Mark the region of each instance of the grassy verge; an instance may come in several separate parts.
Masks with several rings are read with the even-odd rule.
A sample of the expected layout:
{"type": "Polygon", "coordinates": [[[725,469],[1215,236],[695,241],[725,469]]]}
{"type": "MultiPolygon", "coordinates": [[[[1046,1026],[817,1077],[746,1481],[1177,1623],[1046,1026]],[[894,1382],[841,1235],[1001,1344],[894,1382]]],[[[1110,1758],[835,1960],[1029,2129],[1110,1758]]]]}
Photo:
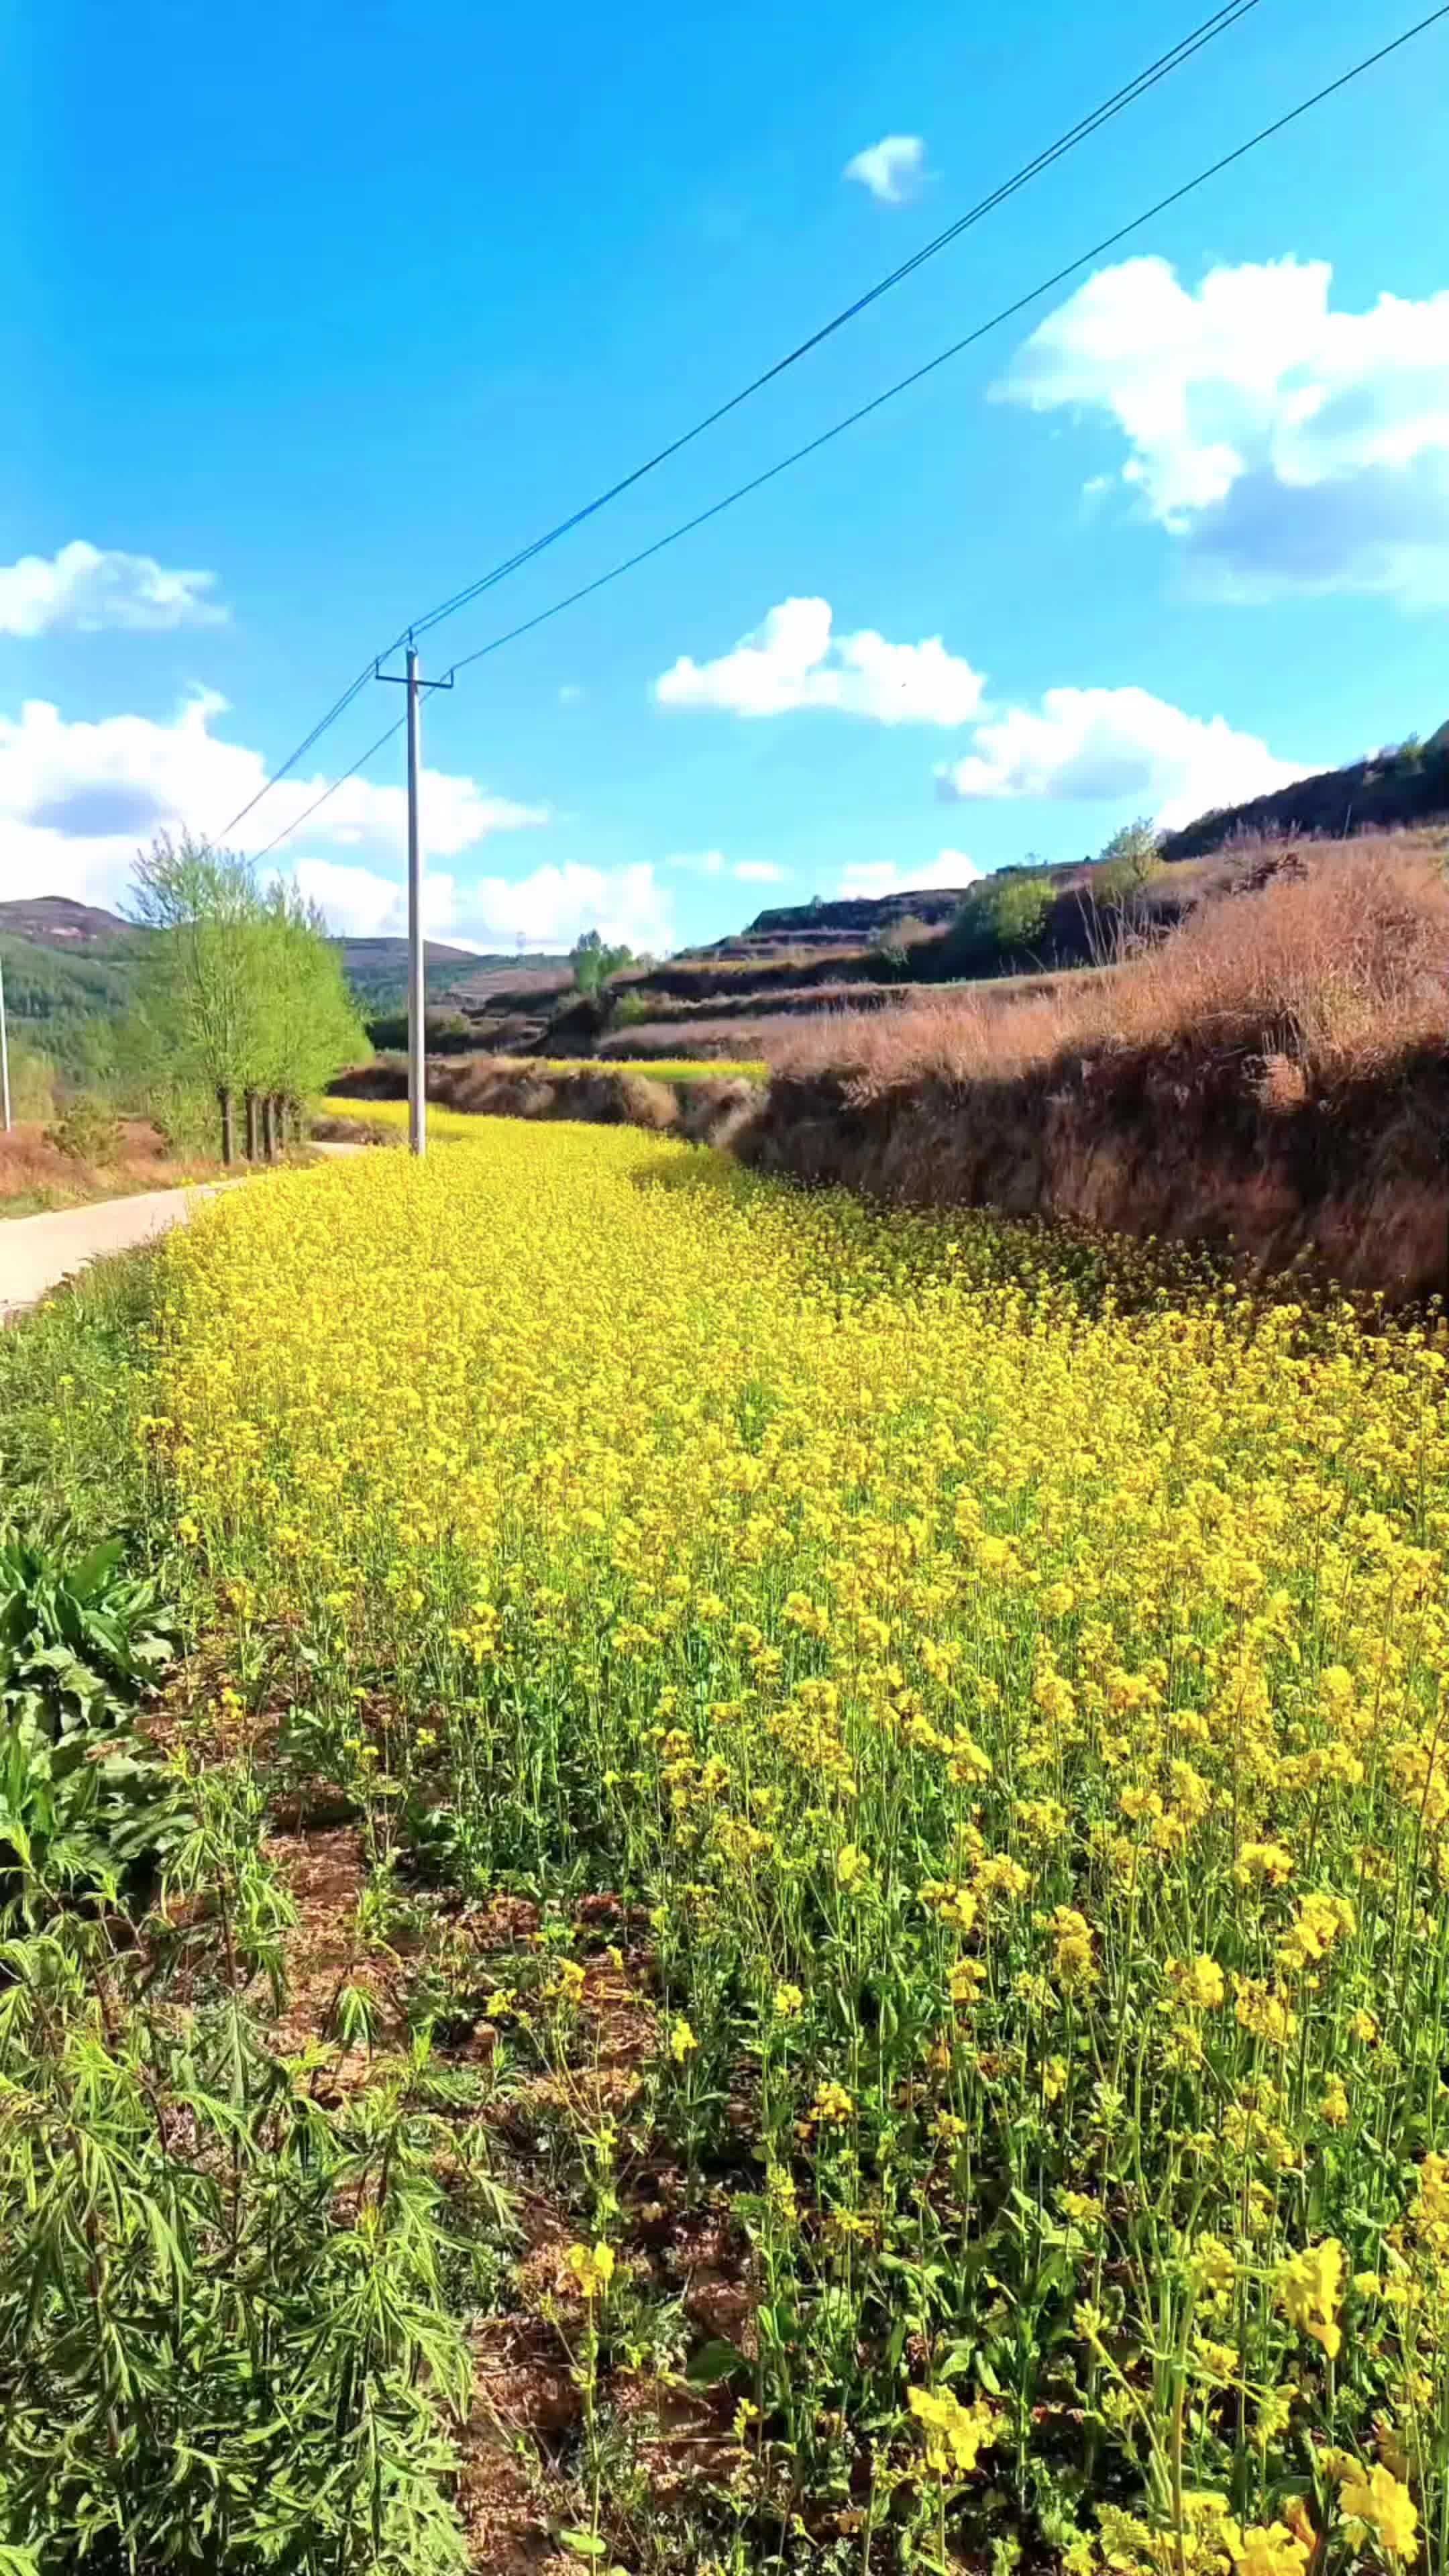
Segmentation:
{"type": "Polygon", "coordinates": [[[432,2063],[433,1987],[388,1946],[397,1919],[365,1892],[353,1838],[279,1838],[267,1802],[288,1783],[254,1738],[248,1659],[208,1643],[218,1599],[176,1501],[170,1424],[157,1413],[157,1352],[171,1325],[165,1260],[155,1249],[103,1263],[0,1338],[0,2098],[0,2557],[8,2576],[59,2576],[95,2566],[243,2576],[280,2564],[303,2576],[454,2576],[469,2562],[456,2442],[472,2401],[465,2329],[475,2271],[489,2279],[514,2226],[474,2121],[476,2086],[432,2063]],[[393,1980],[386,2050],[369,1977],[393,1980]]]}
{"type": "Polygon", "coordinates": [[[154,1249],[147,1248],[94,1261],[71,1288],[45,1302],[34,1315],[0,1331],[0,1488],[7,1510],[37,1519],[66,1514],[87,1540],[145,1518],[150,1495],[135,1426],[144,1404],[157,1283],[154,1249]]]}

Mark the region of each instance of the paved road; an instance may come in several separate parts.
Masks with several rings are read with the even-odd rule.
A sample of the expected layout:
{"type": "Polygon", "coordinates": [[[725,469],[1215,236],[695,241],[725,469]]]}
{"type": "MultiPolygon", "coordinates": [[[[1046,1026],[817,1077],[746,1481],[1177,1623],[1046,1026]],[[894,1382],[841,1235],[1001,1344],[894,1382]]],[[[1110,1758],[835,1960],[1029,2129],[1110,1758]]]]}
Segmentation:
{"type": "MultiPolygon", "coordinates": [[[[157,1237],[185,1218],[193,1205],[213,1193],[207,1187],[148,1192],[19,1219],[0,1219],[0,1324],[26,1307],[99,1256],[128,1249],[157,1237]]],[[[365,1149],[360,1146],[318,1144],[314,1150],[331,1156],[345,1156],[365,1149]]]]}

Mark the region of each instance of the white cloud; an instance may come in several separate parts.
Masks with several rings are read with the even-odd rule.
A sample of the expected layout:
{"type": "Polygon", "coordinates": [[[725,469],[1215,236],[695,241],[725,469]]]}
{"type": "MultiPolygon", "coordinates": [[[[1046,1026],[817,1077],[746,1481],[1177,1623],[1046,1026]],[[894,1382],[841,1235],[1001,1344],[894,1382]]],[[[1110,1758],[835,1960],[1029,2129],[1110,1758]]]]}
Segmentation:
{"type": "MultiPolygon", "coordinates": [[[[65,721],[56,705],[27,701],[17,719],[0,716],[0,895],[52,892],[113,904],[124,891],[136,848],[161,829],[215,831],[260,788],[267,773],[262,754],[212,732],[213,720],[225,712],[225,699],[202,689],[184,701],[169,722],[122,714],[90,723],[65,721]]],[[[346,852],[362,875],[369,861],[400,865],[405,846],[405,790],[358,777],[347,781],[271,862],[289,870],[326,852],[346,852]]],[[[491,834],[545,823],[548,809],[490,795],[473,778],[424,769],[421,791],[427,848],[440,859],[457,859],[491,834]]],[[[238,835],[241,845],[258,849],[315,801],[327,784],[325,776],[281,781],[238,835]]]]}
{"type": "Polygon", "coordinates": [[[787,872],[771,863],[756,861],[731,863],[718,848],[696,853],[676,853],[668,856],[663,864],[684,873],[710,878],[729,877],[739,882],[756,883],[777,883],[783,881],[787,872]]]}
{"type": "Polygon", "coordinates": [[[1134,258],[1094,274],[1029,337],[992,393],[1043,412],[1069,406],[1108,415],[1128,444],[1120,478],[1149,515],[1181,541],[1195,586],[1217,596],[1245,600],[1338,589],[1387,595],[1412,608],[1449,603],[1449,288],[1415,302],[1384,293],[1364,312],[1331,308],[1331,264],[1288,257],[1260,264],[1218,265],[1190,292],[1162,257],[1134,258]]]}
{"type": "Polygon", "coordinates": [[[891,861],[849,863],[843,868],[836,891],[843,898],[879,898],[902,892],[964,888],[982,873],[964,852],[944,848],[935,860],[903,866],[891,861]]]}
{"type": "Polygon", "coordinates": [[[611,869],[572,862],[540,866],[520,880],[486,877],[466,888],[460,908],[460,923],[479,944],[496,945],[502,940],[523,938],[529,945],[567,948],[582,931],[596,926],[607,942],[626,942],[636,950],[664,951],[674,944],[671,892],[657,881],[651,862],[637,862],[611,869]]]}
{"type": "Polygon", "coordinates": [[[845,166],[843,177],[863,184],[880,203],[901,204],[916,193],[924,169],[925,147],[923,138],[913,135],[891,134],[857,153],[845,166]]]}
{"type": "MultiPolygon", "coordinates": [[[[671,896],[646,862],[606,870],[573,862],[542,865],[519,879],[491,876],[465,882],[448,872],[428,871],[424,888],[424,922],[427,935],[479,950],[568,949],[583,930],[596,926],[607,940],[658,953],[674,944],[671,896]]],[[[303,861],[295,872],[303,891],[319,902],[334,931],[367,937],[404,934],[407,925],[405,886],[375,870],[323,861],[303,861]]]]}
{"type": "Polygon", "coordinates": [[[686,654],[656,680],[653,694],[660,705],[671,708],[718,708],[751,718],[803,710],[832,710],[889,724],[915,722],[951,726],[970,720],[979,706],[984,679],[963,660],[949,653],[938,636],[915,644],[891,644],[871,629],[833,637],[831,604],[823,598],[794,597],[770,609],[761,627],[720,658],[699,665],[686,654]]]}
{"type": "Polygon", "coordinates": [[[1306,774],[1302,768],[1276,758],[1259,738],[1233,730],[1222,717],[1196,718],[1139,688],[1060,688],[1045,691],[1039,710],[1013,706],[977,726],[973,750],[957,763],[937,769],[938,791],[946,801],[1023,797],[1137,800],[1168,828],[1208,810],[1259,795],[1306,774]]]}
{"type": "MultiPolygon", "coordinates": [[[[317,903],[334,933],[359,937],[397,936],[407,934],[406,885],[360,865],[305,857],[286,873],[293,874],[304,896],[317,903]]],[[[423,909],[424,930],[430,938],[445,938],[455,929],[456,890],[453,878],[428,869],[424,876],[423,909]]]]}
{"type": "Polygon", "coordinates": [[[0,634],[31,638],[53,629],[154,631],[225,623],[230,612],[204,595],[215,585],[216,575],[208,570],[167,570],[151,557],[117,550],[102,550],[78,539],[60,548],[52,559],[32,555],[0,568],[0,634]]]}

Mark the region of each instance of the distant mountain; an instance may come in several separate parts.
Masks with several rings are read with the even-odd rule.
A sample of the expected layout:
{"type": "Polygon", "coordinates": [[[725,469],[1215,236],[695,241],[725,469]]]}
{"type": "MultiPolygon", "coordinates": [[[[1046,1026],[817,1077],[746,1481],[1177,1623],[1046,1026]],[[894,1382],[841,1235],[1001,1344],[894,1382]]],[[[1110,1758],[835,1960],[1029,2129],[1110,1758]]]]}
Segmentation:
{"type": "Polygon", "coordinates": [[[74,1081],[91,1079],[97,1065],[97,1036],[127,1009],[134,986],[137,943],[144,936],[112,914],[62,898],[47,897],[0,903],[0,965],[3,969],[8,1025],[14,1038],[33,1041],[74,1081]]]}
{"type": "MultiPolygon", "coordinates": [[[[53,895],[0,902],[0,962],[3,966],[7,1015],[14,1036],[38,1044],[63,1072],[79,1082],[93,1078],[107,1025],[124,1014],[134,993],[138,955],[150,934],[106,909],[53,895]]],[[[338,939],[345,973],[364,1014],[405,1001],[407,941],[393,938],[338,939]]],[[[429,942],[425,951],[428,994],[435,998],[476,967],[501,963],[448,944],[429,942]]]]}
{"type": "MultiPolygon", "coordinates": [[[[345,974],[359,1002],[368,1012],[405,1002],[409,942],[399,935],[370,938],[340,937],[335,943],[341,951],[345,974]]],[[[425,942],[425,983],[429,997],[436,1000],[476,967],[501,963],[497,958],[485,959],[454,945],[429,940],[425,942]]]]}
{"type": "MultiPolygon", "coordinates": [[[[7,1008],[13,1020],[49,1049],[66,1059],[71,1052],[60,1024],[123,1010],[131,994],[137,950],[150,934],[110,910],[57,895],[0,901],[0,956],[5,960],[7,1008]]],[[[405,997],[408,950],[405,937],[338,938],[344,970],[361,1007],[369,1011],[405,997]]],[[[437,997],[474,973],[517,965],[517,959],[479,955],[450,943],[426,942],[426,976],[430,997],[437,997]]]]}
{"type": "Polygon", "coordinates": [[[56,895],[0,902],[0,932],[43,946],[74,953],[80,950],[113,947],[117,942],[135,938],[133,926],[111,911],[56,895]]]}

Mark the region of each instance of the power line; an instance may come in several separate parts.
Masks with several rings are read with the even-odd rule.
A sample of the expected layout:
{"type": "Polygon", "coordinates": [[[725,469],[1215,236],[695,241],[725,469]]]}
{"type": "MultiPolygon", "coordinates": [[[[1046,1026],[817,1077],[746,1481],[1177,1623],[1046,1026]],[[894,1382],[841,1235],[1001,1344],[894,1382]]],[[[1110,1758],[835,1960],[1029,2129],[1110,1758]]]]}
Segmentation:
{"type": "Polygon", "coordinates": [[[262,798],[290,772],[353,701],[373,675],[375,665],[370,662],[306,736],[227,823],[215,837],[224,841],[241,821],[261,802],[262,798]]]}
{"type": "Polygon", "coordinates": [[[1250,13],[1260,0],[1232,0],[1004,182],[751,381],[600,494],[525,547],[415,620],[406,632],[420,636],[578,527],[720,422],[868,308],[1195,54],[1250,13]]]}
{"type": "Polygon", "coordinates": [[[306,821],[379,752],[402,728],[406,721],[406,715],[393,723],[352,765],[336,779],[300,814],[259,851],[252,855],[254,864],[265,858],[306,821]]]}
{"type": "Polygon", "coordinates": [[[223,840],[304,757],[370,681],[377,662],[465,606],[566,536],[708,431],[847,324],[1207,45],[1245,18],[1261,0],[1224,0],[1224,5],[990,193],[747,384],[598,495],[492,569],[416,619],[362,669],[328,711],[217,835],[223,840]]]}
{"type": "MultiPolygon", "coordinates": [[[[960,338],[815,437],[709,506],[567,595],[454,662],[446,679],[515,641],[642,565],[838,438],[1096,260],[1440,22],[1449,16],[1449,0],[1263,127],[1245,141],[1062,266],[960,338]]],[[[259,855],[264,857],[324,803],[399,729],[396,725],[259,855]]]]}
{"type": "Polygon", "coordinates": [[[462,657],[451,666],[450,676],[499,650],[653,558],[840,437],[1152,221],[1449,15],[1449,0],[1444,4],[1102,239],[886,389],[719,500],[553,604],[462,657]]]}

